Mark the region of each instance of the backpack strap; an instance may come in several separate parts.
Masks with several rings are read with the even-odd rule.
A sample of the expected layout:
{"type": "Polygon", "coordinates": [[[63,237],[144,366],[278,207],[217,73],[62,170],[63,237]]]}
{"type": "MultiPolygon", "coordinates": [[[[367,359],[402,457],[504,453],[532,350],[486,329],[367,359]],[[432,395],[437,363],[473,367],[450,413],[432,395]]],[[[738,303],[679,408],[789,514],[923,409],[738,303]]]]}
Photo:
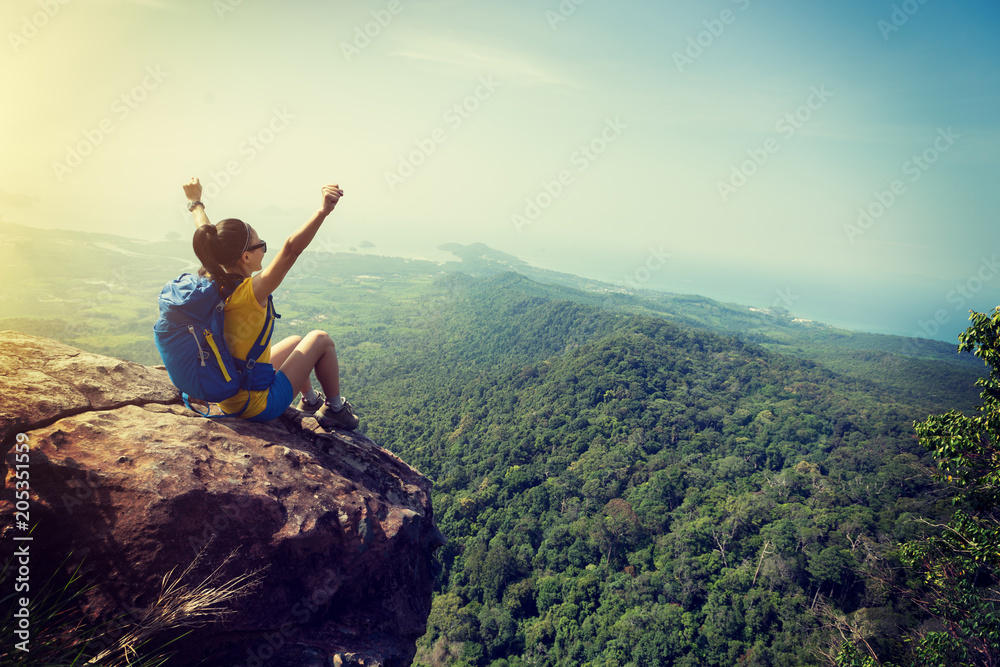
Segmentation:
{"type": "Polygon", "coordinates": [[[210,415],[210,406],[203,412],[193,405],[190,401],[190,396],[184,391],[181,395],[186,407],[191,410],[206,418],[215,419],[220,419],[241,416],[246,410],[249,405],[250,398],[250,394],[248,390],[247,395],[247,400],[244,405],[239,411],[232,413],[224,413],[220,415],[210,415]]]}
{"type": "Polygon", "coordinates": [[[274,367],[268,363],[258,363],[259,358],[269,346],[273,331],[274,321],[278,316],[274,310],[272,299],[269,295],[264,324],[255,342],[248,352],[245,359],[234,358],[234,362],[241,374],[241,388],[248,390],[262,390],[269,386],[274,376],[274,367]]]}
{"type": "Polygon", "coordinates": [[[259,358],[268,347],[273,333],[273,327],[275,319],[281,317],[275,311],[273,304],[273,297],[269,295],[264,325],[255,342],[248,352],[246,360],[246,367],[248,370],[253,368],[259,358]]]}
{"type": "MultiPolygon", "coordinates": [[[[261,331],[247,355],[248,360],[244,361],[234,357],[233,361],[244,376],[243,387],[247,392],[247,400],[239,411],[217,415],[210,415],[208,410],[204,413],[191,406],[188,395],[182,394],[186,406],[203,416],[214,419],[240,417],[248,408],[251,397],[250,393],[252,384],[253,370],[257,364],[257,360],[269,346],[273,331],[274,320],[282,316],[277,314],[273,305],[273,297],[269,295],[265,321],[261,331]]],[[[225,306],[225,299],[222,299],[216,307],[222,311],[225,306]]]]}

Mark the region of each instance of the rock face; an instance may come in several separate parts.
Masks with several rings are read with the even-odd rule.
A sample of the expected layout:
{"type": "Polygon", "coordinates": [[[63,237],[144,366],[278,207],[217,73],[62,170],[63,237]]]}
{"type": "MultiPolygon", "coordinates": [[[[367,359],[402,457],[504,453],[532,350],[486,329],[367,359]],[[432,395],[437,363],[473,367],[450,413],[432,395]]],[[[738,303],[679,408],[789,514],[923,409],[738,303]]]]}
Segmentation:
{"type": "Polygon", "coordinates": [[[83,598],[89,619],[127,618],[155,600],[163,578],[173,567],[180,572],[201,554],[190,576],[195,584],[221,565],[225,577],[261,570],[255,591],[231,604],[234,613],[224,621],[199,627],[170,648],[179,651],[169,664],[250,665],[409,665],[429,614],[433,582],[431,553],[445,540],[433,523],[429,480],[359,433],[324,433],[312,419],[290,408],[283,417],[266,424],[200,418],[183,406],[165,371],[88,353],[47,339],[0,331],[0,441],[6,465],[6,485],[0,502],[1,540],[6,546],[25,531],[15,523],[15,439],[23,432],[29,441],[31,552],[32,578],[39,586],[45,573],[83,564],[83,580],[99,584],[83,598]]]}

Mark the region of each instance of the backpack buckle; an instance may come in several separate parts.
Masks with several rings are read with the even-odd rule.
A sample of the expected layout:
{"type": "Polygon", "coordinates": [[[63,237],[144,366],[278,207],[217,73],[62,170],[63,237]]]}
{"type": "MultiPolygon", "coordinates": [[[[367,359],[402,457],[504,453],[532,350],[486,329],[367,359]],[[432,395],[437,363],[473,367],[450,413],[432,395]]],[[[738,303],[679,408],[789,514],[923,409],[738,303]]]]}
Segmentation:
{"type": "Polygon", "coordinates": [[[245,367],[248,370],[250,370],[255,366],[256,360],[252,359],[248,359],[246,362],[245,367]]]}

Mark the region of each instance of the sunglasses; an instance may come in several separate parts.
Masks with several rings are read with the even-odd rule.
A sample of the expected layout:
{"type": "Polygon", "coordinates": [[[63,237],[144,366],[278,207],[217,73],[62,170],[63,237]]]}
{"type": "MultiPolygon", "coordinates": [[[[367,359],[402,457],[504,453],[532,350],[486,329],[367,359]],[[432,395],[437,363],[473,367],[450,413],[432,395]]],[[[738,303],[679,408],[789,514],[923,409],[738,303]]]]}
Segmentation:
{"type": "Polygon", "coordinates": [[[265,241],[261,240],[260,243],[250,246],[247,248],[246,252],[252,252],[259,248],[262,248],[264,253],[268,252],[267,251],[267,245],[265,241]]]}

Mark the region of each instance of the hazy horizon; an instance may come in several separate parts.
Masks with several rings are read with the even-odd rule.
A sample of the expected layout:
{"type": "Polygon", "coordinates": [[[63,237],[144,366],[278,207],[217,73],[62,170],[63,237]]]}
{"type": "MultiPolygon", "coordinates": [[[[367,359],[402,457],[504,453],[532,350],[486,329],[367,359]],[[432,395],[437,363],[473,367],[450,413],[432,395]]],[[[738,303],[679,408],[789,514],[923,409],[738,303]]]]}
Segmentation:
{"type": "MultiPolygon", "coordinates": [[[[728,270],[713,263],[697,264],[673,262],[649,273],[649,280],[642,280],[646,275],[631,268],[633,259],[603,257],[604,263],[588,262],[582,257],[575,262],[549,261],[543,248],[535,257],[515,257],[539,269],[566,273],[634,291],[646,289],[668,293],[697,295],[733,305],[751,308],[775,308],[788,310],[789,315],[855,331],[936,339],[948,343],[957,343],[957,335],[967,327],[967,312],[957,313],[940,323],[936,331],[930,331],[930,320],[912,330],[909,315],[921,302],[919,291],[908,290],[902,285],[895,285],[877,292],[850,285],[829,285],[817,280],[799,280],[794,289],[780,275],[763,273],[749,277],[735,269],[728,270]],[[869,313],[880,313],[876,320],[864,318],[869,313]],[[786,285],[777,290],[772,285],[786,285]],[[854,297],[849,299],[844,295],[853,293],[854,297]]],[[[407,243],[406,239],[385,239],[375,242],[368,238],[350,242],[340,242],[324,237],[310,247],[310,251],[411,258],[441,264],[459,259],[454,253],[436,246],[407,243]]],[[[162,239],[144,239],[138,236],[118,235],[124,240],[145,242],[162,239]]],[[[191,253],[192,267],[197,261],[191,253]]]]}
{"type": "Polygon", "coordinates": [[[459,0],[267,3],[142,0],[13,0],[0,7],[5,43],[0,49],[0,80],[10,102],[0,109],[0,132],[5,148],[0,177],[0,220],[39,227],[100,231],[147,239],[191,232],[179,185],[194,175],[203,179],[209,216],[252,220],[264,238],[279,240],[308,217],[325,182],[339,182],[346,195],[320,235],[322,242],[347,248],[366,240],[426,252],[445,242],[482,243],[544,268],[605,280],[761,306],[777,304],[801,316],[864,330],[923,335],[952,342],[967,323],[968,309],[990,311],[1000,300],[995,189],[1000,132],[999,6],[985,0],[956,4],[916,0],[838,3],[738,0],[660,4],[642,0],[475,3],[459,0]]]}

